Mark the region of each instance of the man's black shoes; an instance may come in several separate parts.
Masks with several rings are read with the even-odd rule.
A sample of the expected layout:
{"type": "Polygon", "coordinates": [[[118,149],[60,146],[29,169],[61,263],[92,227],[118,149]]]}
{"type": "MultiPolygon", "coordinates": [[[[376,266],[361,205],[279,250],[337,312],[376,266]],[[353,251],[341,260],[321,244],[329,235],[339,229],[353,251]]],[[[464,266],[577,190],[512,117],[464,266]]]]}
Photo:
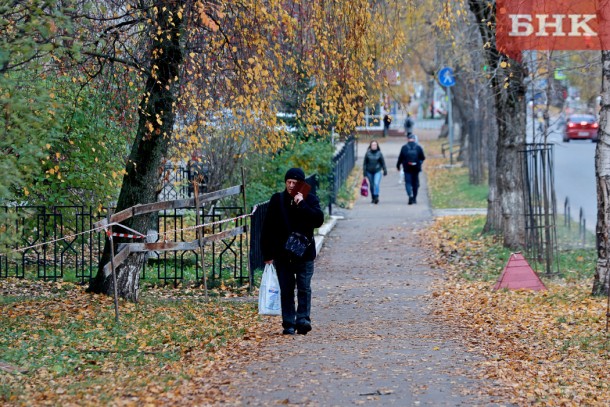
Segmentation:
{"type": "Polygon", "coordinates": [[[310,323],[304,323],[306,324],[301,324],[297,325],[296,331],[298,334],[305,335],[310,331],[312,330],[312,327],[310,323]]]}
{"type": "Polygon", "coordinates": [[[412,205],[414,202],[414,198],[410,197],[409,196],[408,205],[412,205]]]}
{"type": "Polygon", "coordinates": [[[296,325],[296,329],[295,331],[295,327],[284,328],[282,334],[285,335],[295,335],[295,333],[302,335],[305,335],[312,330],[312,325],[308,322],[303,323],[305,324],[298,324],[296,325]]]}

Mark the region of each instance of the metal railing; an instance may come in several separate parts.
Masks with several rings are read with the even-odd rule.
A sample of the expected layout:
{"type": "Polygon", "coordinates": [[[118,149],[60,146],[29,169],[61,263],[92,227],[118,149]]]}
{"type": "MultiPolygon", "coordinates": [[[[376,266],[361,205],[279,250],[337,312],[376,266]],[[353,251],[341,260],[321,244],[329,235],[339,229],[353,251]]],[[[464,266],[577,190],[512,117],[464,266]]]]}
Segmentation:
{"type": "Polygon", "coordinates": [[[528,257],[540,263],[543,267],[546,275],[558,274],[559,270],[557,259],[556,206],[554,180],[554,167],[553,160],[554,156],[553,145],[549,144],[528,143],[519,151],[522,161],[522,178],[524,182],[524,216],[526,236],[526,247],[528,257]]]}
{"type": "MultiPolygon", "coordinates": [[[[105,218],[106,209],[97,215],[90,207],[78,206],[61,206],[48,208],[41,206],[1,207],[6,212],[13,211],[17,221],[0,226],[5,231],[20,237],[18,242],[5,248],[0,256],[0,278],[36,278],[53,281],[68,279],[83,284],[88,283],[97,272],[106,237],[102,230],[94,231],[94,222],[105,218]]],[[[142,280],[154,280],[175,285],[184,280],[187,273],[193,274],[190,280],[201,281],[203,276],[198,251],[178,252],[151,252],[141,272],[142,280]]],[[[240,283],[247,282],[249,278],[242,254],[244,245],[243,237],[239,236],[212,243],[206,250],[205,256],[210,256],[207,262],[211,280],[225,278],[229,275],[240,283]]],[[[159,212],[154,229],[147,232],[147,241],[151,243],[164,240],[162,233],[168,232],[171,239],[182,241],[194,240],[193,232],[187,228],[194,225],[195,207],[179,210],[168,210],[159,212]]],[[[241,216],[244,209],[237,207],[222,207],[218,206],[201,215],[203,223],[210,223],[228,218],[241,216]]],[[[204,233],[214,234],[234,225],[225,222],[205,229],[204,233]]]]}
{"type": "Polygon", "coordinates": [[[329,214],[332,215],[332,204],[336,202],[336,198],[340,189],[347,179],[349,175],[355,166],[357,151],[356,152],[357,145],[355,137],[350,136],[339,151],[333,156],[333,167],[329,182],[331,187],[328,205],[329,209],[329,214]]]}
{"type": "MultiPolygon", "coordinates": [[[[584,215],[584,211],[582,207],[579,209],[578,224],[578,240],[575,242],[570,242],[570,247],[581,247],[586,248],[588,243],[587,238],[586,219],[584,215]]],[[[566,197],[564,203],[564,226],[567,231],[571,233],[573,220],[571,214],[571,207],[569,197],[566,197]]]]}
{"type": "MultiPolygon", "coordinates": [[[[92,207],[80,206],[23,206],[11,207],[5,206],[0,209],[6,212],[12,211],[17,219],[0,226],[1,230],[19,237],[19,242],[5,248],[0,254],[0,278],[35,278],[54,281],[67,279],[86,285],[96,274],[105,242],[103,231],[93,231],[95,222],[106,217],[106,207],[98,214],[92,207]]],[[[244,259],[245,242],[241,236],[212,244],[206,251],[205,257],[210,255],[208,272],[212,280],[223,278],[230,274],[239,283],[247,282],[249,277],[243,263],[248,260],[251,271],[264,266],[260,246],[260,233],[269,202],[257,204],[257,208],[250,220],[250,230],[248,259],[244,259]]],[[[150,254],[141,273],[142,280],[154,280],[175,285],[187,279],[200,281],[203,276],[197,251],[179,252],[154,252],[150,254]]],[[[351,136],[333,158],[333,168],[328,181],[328,189],[323,195],[329,200],[320,204],[327,205],[330,214],[338,192],[355,166],[357,142],[351,136]]],[[[175,231],[171,238],[176,241],[187,241],[194,238],[183,229],[195,221],[195,208],[170,210],[160,212],[153,230],[148,232],[147,242],[155,242],[161,239],[159,232],[175,231]]],[[[189,185],[194,178],[197,168],[168,165],[164,167],[163,183],[158,200],[168,200],[190,197],[193,191],[189,185]]],[[[202,216],[205,224],[229,217],[243,216],[243,208],[228,207],[214,207],[202,216]]],[[[320,183],[318,174],[312,174],[306,180],[312,187],[312,192],[318,194],[320,183]]],[[[217,233],[230,224],[212,226],[207,233],[217,233]]]]}
{"type": "Polygon", "coordinates": [[[161,187],[158,194],[158,200],[161,201],[179,199],[190,197],[193,195],[193,182],[197,179],[201,179],[199,186],[199,191],[203,193],[207,192],[207,168],[202,164],[198,162],[190,162],[185,165],[180,165],[168,164],[164,165],[161,177],[161,187]]]}

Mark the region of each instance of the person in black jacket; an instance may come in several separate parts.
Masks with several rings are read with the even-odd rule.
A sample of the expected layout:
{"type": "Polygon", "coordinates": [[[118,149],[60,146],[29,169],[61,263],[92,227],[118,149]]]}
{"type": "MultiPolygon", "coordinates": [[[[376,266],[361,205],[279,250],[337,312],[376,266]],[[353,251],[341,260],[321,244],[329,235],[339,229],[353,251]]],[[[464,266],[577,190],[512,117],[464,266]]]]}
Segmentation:
{"type": "Polygon", "coordinates": [[[401,149],[396,166],[398,171],[402,168],[405,178],[405,185],[407,194],[409,198],[408,205],[415,204],[419,187],[419,173],[422,167],[422,164],[425,159],[423,148],[416,142],[416,136],[412,133],[407,136],[408,141],[401,149]]]}
{"type": "Polygon", "coordinates": [[[383,131],[383,137],[387,137],[389,134],[389,130],[392,120],[391,116],[387,114],[385,114],[383,118],[383,126],[384,124],[383,131]]]}
{"type": "Polygon", "coordinates": [[[314,260],[316,256],[316,251],[313,233],[315,228],[320,227],[324,221],[324,214],[320,207],[318,198],[312,193],[304,195],[296,190],[299,181],[304,182],[305,178],[303,170],[299,168],[291,168],[285,175],[285,190],[272,195],[263,224],[261,238],[261,248],[265,264],[274,264],[277,271],[281,294],[281,301],[283,334],[292,335],[296,333],[305,335],[312,329],[310,316],[311,304],[311,281],[314,271],[314,260]],[[306,237],[309,244],[301,257],[297,256],[286,249],[286,243],[291,232],[297,232],[306,237]],[[297,290],[297,306],[295,310],[294,296],[295,286],[297,290]]]}
{"type": "Polygon", "coordinates": [[[405,135],[409,136],[408,135],[413,133],[414,122],[411,117],[410,113],[407,113],[407,116],[405,120],[404,127],[405,131],[405,135]]]}

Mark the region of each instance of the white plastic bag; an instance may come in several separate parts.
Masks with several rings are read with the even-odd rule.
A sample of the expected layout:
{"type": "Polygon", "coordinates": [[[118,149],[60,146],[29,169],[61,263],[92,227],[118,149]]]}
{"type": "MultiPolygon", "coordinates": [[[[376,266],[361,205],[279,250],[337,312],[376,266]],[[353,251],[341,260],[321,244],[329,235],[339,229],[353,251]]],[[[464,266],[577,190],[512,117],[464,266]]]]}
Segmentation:
{"type": "Polygon", "coordinates": [[[281,315],[281,311],[280,288],[275,267],[271,264],[266,264],[263,273],[259,293],[259,314],[264,315],[281,315]]]}

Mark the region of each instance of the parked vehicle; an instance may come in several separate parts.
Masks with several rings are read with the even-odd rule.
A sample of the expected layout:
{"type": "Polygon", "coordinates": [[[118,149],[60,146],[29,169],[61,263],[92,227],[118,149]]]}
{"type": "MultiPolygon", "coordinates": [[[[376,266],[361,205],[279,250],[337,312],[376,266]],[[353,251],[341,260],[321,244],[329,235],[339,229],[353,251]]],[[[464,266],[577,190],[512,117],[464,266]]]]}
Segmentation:
{"type": "Polygon", "coordinates": [[[563,142],[569,142],[570,140],[589,139],[593,142],[597,142],[598,138],[598,129],[599,125],[596,116],[588,114],[573,114],[568,117],[565,125],[565,129],[563,137],[563,142]]]}

